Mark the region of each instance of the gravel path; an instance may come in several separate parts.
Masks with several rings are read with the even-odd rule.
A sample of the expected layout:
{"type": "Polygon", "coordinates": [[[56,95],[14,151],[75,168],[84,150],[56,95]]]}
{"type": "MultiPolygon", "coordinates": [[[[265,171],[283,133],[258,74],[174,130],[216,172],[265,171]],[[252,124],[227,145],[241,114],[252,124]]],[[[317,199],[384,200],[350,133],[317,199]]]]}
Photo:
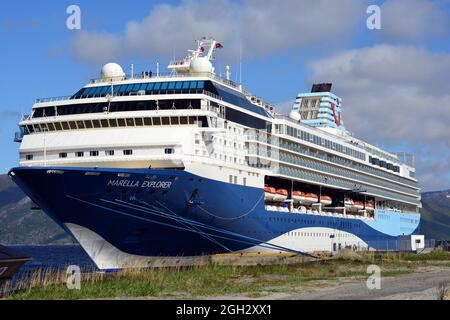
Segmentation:
{"type": "Polygon", "coordinates": [[[343,284],[330,288],[318,288],[306,293],[304,292],[283,297],[283,299],[304,300],[373,300],[381,299],[384,300],[434,300],[438,299],[438,288],[444,283],[450,291],[450,268],[446,267],[431,267],[418,270],[410,274],[393,277],[386,277],[381,279],[381,289],[377,290],[369,290],[366,285],[366,281],[360,281],[343,284]]]}

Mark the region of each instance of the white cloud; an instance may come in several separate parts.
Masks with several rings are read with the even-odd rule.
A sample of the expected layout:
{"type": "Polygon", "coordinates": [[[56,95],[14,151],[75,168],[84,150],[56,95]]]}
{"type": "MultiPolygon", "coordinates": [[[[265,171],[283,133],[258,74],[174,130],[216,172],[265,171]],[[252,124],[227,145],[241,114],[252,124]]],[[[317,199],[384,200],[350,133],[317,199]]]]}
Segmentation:
{"type": "Polygon", "coordinates": [[[120,37],[112,34],[81,31],[72,41],[72,52],[76,59],[83,62],[96,63],[105,63],[117,60],[125,56],[126,52],[120,37]]]}
{"type": "Polygon", "coordinates": [[[222,53],[226,57],[237,57],[242,42],[244,57],[261,56],[282,50],[312,45],[322,47],[342,42],[359,23],[365,28],[365,14],[364,1],[354,0],[305,0],[264,1],[252,0],[233,2],[229,0],[201,0],[197,1],[184,1],[176,5],[166,4],[155,6],[146,18],[141,21],[132,21],[126,25],[122,36],[84,32],[76,36],[73,42],[73,53],[80,61],[95,62],[121,58],[124,54],[131,55],[139,55],[146,58],[153,56],[172,57],[173,53],[184,55],[187,49],[192,48],[195,39],[204,36],[213,36],[224,44],[227,49],[222,53]]]}
{"type": "MultiPolygon", "coordinates": [[[[421,168],[425,172],[429,163],[448,161],[450,154],[450,54],[439,54],[408,46],[379,45],[371,47],[346,51],[310,63],[311,81],[329,81],[335,84],[334,91],[344,99],[344,114],[347,127],[357,135],[375,144],[406,145],[413,149],[415,154],[423,158],[419,167],[419,177],[421,168]]],[[[450,185],[449,177],[444,174],[442,178],[450,185]]]]}
{"type": "Polygon", "coordinates": [[[388,0],[381,6],[382,28],[380,34],[383,39],[397,41],[406,41],[413,42],[419,40],[429,39],[431,37],[436,37],[449,36],[450,21],[450,17],[440,6],[441,1],[419,0],[388,0]]]}

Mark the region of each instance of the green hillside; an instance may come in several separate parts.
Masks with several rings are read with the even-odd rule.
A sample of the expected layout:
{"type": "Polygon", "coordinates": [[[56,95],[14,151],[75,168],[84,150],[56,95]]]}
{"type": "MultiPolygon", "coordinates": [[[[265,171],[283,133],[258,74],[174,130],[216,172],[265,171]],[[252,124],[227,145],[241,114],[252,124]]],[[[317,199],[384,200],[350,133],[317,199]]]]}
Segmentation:
{"type": "Polygon", "coordinates": [[[71,239],[64,231],[41,211],[31,210],[32,204],[31,200],[20,190],[8,176],[4,175],[0,175],[0,244],[29,244],[72,243],[71,239]]]}
{"type": "Polygon", "coordinates": [[[421,232],[427,236],[425,237],[446,240],[450,240],[450,199],[446,196],[450,196],[450,190],[444,191],[422,193],[422,202],[423,208],[421,212],[422,216],[421,232]]]}

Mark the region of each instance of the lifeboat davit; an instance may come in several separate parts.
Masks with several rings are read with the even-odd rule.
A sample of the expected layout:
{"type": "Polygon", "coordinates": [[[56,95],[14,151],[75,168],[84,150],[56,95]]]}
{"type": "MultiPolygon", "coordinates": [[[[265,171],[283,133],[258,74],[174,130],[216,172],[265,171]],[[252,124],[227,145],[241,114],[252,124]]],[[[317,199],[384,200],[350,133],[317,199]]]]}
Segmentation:
{"type": "Polygon", "coordinates": [[[360,210],[364,209],[364,203],[360,201],[354,201],[354,207],[356,210],[360,210]]]}
{"type": "Polygon", "coordinates": [[[292,199],[294,202],[295,203],[301,203],[302,200],[305,194],[304,192],[298,191],[293,191],[292,195],[292,199]]]}
{"type": "Polygon", "coordinates": [[[320,203],[326,206],[328,206],[332,204],[332,198],[328,196],[324,195],[323,195],[321,196],[320,197],[320,203]]]}
{"type": "Polygon", "coordinates": [[[275,188],[267,186],[264,187],[265,199],[268,201],[274,201],[275,196],[277,195],[276,190],[275,188]]]}
{"type": "Polygon", "coordinates": [[[287,199],[288,193],[286,189],[277,189],[273,201],[279,202],[283,202],[287,199]]]}

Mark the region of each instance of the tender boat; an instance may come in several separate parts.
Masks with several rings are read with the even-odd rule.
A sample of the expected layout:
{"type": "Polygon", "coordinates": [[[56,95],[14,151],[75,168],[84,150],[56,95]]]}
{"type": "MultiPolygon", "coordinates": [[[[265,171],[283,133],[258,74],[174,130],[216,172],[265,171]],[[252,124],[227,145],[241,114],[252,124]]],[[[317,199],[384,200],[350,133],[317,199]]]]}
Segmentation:
{"type": "Polygon", "coordinates": [[[275,196],[277,195],[276,190],[275,188],[267,186],[265,186],[264,189],[265,195],[265,199],[268,201],[274,201],[275,196]]]}
{"type": "Polygon", "coordinates": [[[346,210],[347,209],[354,209],[354,203],[353,199],[349,198],[346,198],[344,202],[346,210]]]}
{"type": "Polygon", "coordinates": [[[374,203],[372,201],[368,201],[367,203],[366,201],[365,208],[366,210],[370,211],[374,211],[375,207],[374,209],[374,203]]]}
{"type": "Polygon", "coordinates": [[[303,197],[304,199],[305,194],[304,192],[298,191],[293,191],[292,196],[293,201],[297,204],[302,202],[303,197]]]}
{"type": "Polygon", "coordinates": [[[287,199],[288,193],[286,189],[277,189],[276,192],[276,194],[273,200],[274,201],[279,202],[283,202],[287,199]]]}
{"type": "Polygon", "coordinates": [[[305,193],[301,200],[301,204],[310,205],[314,203],[318,202],[318,196],[316,194],[312,193],[305,193]]]}
{"type": "Polygon", "coordinates": [[[321,196],[320,197],[320,203],[326,206],[328,206],[332,204],[332,198],[328,196],[324,195],[323,195],[321,196]]]}
{"type": "Polygon", "coordinates": [[[363,210],[364,208],[364,203],[360,201],[354,201],[354,208],[357,210],[363,210]]]}

